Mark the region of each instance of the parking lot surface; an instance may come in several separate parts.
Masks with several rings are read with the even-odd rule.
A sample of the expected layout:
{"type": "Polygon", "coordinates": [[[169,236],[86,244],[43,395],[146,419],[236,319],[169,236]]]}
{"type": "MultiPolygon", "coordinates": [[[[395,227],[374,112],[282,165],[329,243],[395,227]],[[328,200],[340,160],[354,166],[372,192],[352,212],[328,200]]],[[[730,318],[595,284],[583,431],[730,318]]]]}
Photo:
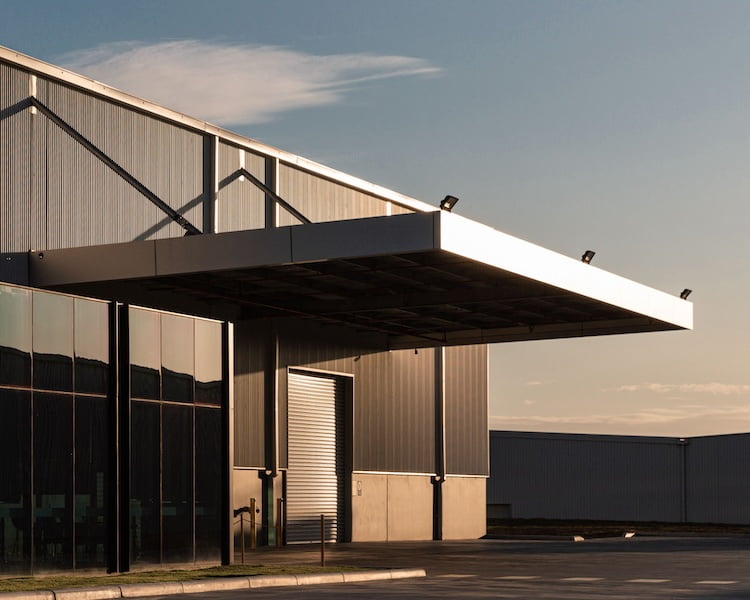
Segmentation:
{"type": "MultiPolygon", "coordinates": [[[[197,594],[189,596],[206,600],[229,600],[275,598],[543,598],[750,598],[750,537],[714,538],[685,537],[679,538],[636,537],[631,539],[613,538],[575,542],[567,540],[483,540],[452,542],[414,542],[335,544],[326,548],[327,563],[379,568],[409,567],[426,568],[426,578],[366,583],[325,585],[197,594]]],[[[309,545],[254,551],[245,562],[269,564],[313,564],[319,561],[319,546],[309,545]]]]}

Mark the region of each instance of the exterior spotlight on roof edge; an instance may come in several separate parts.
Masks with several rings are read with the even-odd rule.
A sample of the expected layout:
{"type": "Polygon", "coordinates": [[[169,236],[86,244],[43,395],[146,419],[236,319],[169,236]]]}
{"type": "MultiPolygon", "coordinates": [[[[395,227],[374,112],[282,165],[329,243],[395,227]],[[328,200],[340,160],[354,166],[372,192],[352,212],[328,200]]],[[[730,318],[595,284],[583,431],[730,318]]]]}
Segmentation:
{"type": "Polygon", "coordinates": [[[457,204],[459,200],[456,196],[446,195],[444,199],[440,203],[440,209],[451,213],[453,207],[457,204]]]}
{"type": "Polygon", "coordinates": [[[592,260],[596,253],[594,251],[590,250],[586,250],[582,256],[581,261],[587,264],[590,264],[592,260]]]}
{"type": "Polygon", "coordinates": [[[692,292],[692,290],[687,288],[685,288],[680,294],[680,298],[684,300],[688,298],[688,297],[692,292]]]}

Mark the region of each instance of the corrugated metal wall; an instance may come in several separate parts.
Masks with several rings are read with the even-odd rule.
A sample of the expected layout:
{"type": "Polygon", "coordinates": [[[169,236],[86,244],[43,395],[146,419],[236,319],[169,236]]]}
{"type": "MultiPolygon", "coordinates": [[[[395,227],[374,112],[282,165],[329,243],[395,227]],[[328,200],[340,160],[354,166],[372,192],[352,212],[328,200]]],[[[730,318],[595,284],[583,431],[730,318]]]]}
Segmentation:
{"type": "Polygon", "coordinates": [[[221,142],[219,146],[219,169],[218,176],[220,184],[217,211],[218,221],[217,232],[233,231],[263,228],[265,224],[265,195],[257,186],[244,178],[235,180],[225,186],[220,183],[225,180],[239,169],[243,161],[246,170],[265,183],[265,158],[226,143],[221,142]]]}
{"type": "Polygon", "coordinates": [[[448,474],[466,474],[489,475],[488,429],[487,416],[488,411],[487,370],[487,345],[477,346],[451,347],[445,349],[445,420],[446,470],[448,474]]]}
{"type": "Polygon", "coordinates": [[[686,498],[687,518],[692,522],[735,523],[750,523],[750,434],[687,438],[686,498]]]}
{"type": "Polygon", "coordinates": [[[354,470],[369,471],[435,473],[435,392],[434,349],[420,349],[417,354],[412,350],[395,351],[361,356],[355,374],[354,445],[354,470]]]}
{"type": "Polygon", "coordinates": [[[234,342],[234,465],[262,469],[266,467],[265,440],[266,417],[264,400],[266,357],[264,340],[257,330],[257,326],[251,322],[240,322],[235,324],[234,342]]]}
{"type": "MultiPolygon", "coordinates": [[[[177,236],[185,232],[149,201],[40,112],[33,114],[28,106],[14,115],[12,107],[29,98],[30,74],[0,64],[0,111],[5,113],[0,121],[2,222],[0,248],[4,251],[24,251],[30,248],[47,249],[177,236]]],[[[204,190],[203,179],[203,137],[193,132],[39,76],[36,85],[38,99],[169,205],[181,213],[198,228],[202,227],[204,190]]]]}
{"type": "MultiPolygon", "coordinates": [[[[363,471],[435,473],[435,395],[434,350],[377,351],[354,348],[323,330],[300,332],[293,327],[280,333],[278,392],[279,414],[279,463],[282,468],[287,467],[287,404],[287,369],[297,367],[354,375],[354,396],[353,469],[363,471]]],[[[448,427],[448,459],[452,474],[483,474],[487,458],[486,407],[486,349],[473,347],[451,349],[448,355],[450,394],[448,420],[455,420],[448,427]]],[[[263,449],[264,419],[263,397],[265,384],[262,373],[268,332],[253,322],[237,323],[235,331],[235,460],[237,466],[262,467],[266,464],[263,449]]]]}
{"type": "Polygon", "coordinates": [[[42,229],[39,225],[44,223],[45,215],[38,212],[45,207],[38,199],[39,188],[33,189],[38,177],[37,155],[32,149],[32,117],[30,111],[20,104],[29,97],[29,78],[27,73],[0,63],[0,201],[0,252],[24,251],[34,247],[43,247],[42,229]]]}
{"type": "MultiPolygon", "coordinates": [[[[203,137],[168,123],[50,81],[40,78],[37,87],[39,99],[58,115],[166,203],[179,212],[198,228],[202,228],[204,194],[203,181],[203,137]]],[[[185,232],[149,201],[120,178],[68,135],[40,114],[33,118],[47,122],[48,248],[54,248],[180,236],[185,232]]]]}
{"type": "MultiPolygon", "coordinates": [[[[0,194],[2,217],[0,228],[0,251],[8,252],[69,247],[181,236],[183,229],[41,113],[33,114],[27,102],[30,97],[30,73],[0,62],[0,194]]],[[[37,76],[36,97],[124,169],[201,231],[210,184],[206,177],[211,158],[209,150],[212,137],[72,87],[47,76],[37,76]]],[[[412,212],[370,194],[281,163],[278,174],[280,196],[315,222],[357,218],[412,212]]],[[[264,193],[250,182],[237,180],[219,188],[216,217],[218,232],[258,228],[265,226],[264,193]]],[[[218,175],[220,182],[242,166],[264,182],[266,158],[221,140],[218,149],[218,175]]],[[[296,220],[281,208],[280,225],[297,224],[296,220]]]]}
{"type": "Polygon", "coordinates": [[[490,478],[487,489],[488,504],[510,504],[513,518],[597,519],[677,522],[681,520],[682,498],[682,478],[681,447],[678,440],[667,438],[504,432],[491,431],[490,436],[490,478]]]}
{"type": "MultiPolygon", "coordinates": [[[[334,182],[285,164],[281,163],[279,169],[279,195],[313,222],[320,222],[380,216],[388,215],[388,203],[377,197],[334,182]]],[[[298,220],[282,209],[280,215],[280,226],[299,224],[298,220]]],[[[394,205],[390,208],[391,214],[400,214],[414,212],[394,205]]]]}

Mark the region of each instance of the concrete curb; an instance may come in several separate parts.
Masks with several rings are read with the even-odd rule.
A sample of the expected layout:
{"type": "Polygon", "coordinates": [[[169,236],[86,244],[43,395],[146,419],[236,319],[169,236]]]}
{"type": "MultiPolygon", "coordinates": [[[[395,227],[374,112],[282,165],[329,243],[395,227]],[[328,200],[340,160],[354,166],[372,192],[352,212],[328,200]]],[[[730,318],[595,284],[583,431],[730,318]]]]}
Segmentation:
{"type": "Polygon", "coordinates": [[[119,598],[137,598],[150,596],[182,594],[283,586],[296,586],[341,583],[350,583],[422,577],[426,576],[425,569],[414,569],[399,568],[383,570],[291,575],[263,575],[194,580],[176,582],[129,584],[82,588],[73,588],[58,590],[0,593],[0,600],[111,600],[119,598]]]}
{"type": "Polygon", "coordinates": [[[54,592],[55,600],[109,600],[122,597],[122,592],[120,586],[107,586],[88,588],[75,588],[60,590],[54,592]]]}

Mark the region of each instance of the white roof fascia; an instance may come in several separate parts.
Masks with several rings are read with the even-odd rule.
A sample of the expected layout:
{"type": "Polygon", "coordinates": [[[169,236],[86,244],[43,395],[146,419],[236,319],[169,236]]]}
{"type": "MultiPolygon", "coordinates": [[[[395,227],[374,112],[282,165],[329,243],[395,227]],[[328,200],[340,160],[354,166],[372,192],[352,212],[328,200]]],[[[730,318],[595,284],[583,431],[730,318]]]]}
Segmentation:
{"type": "Polygon", "coordinates": [[[0,60],[105,98],[171,122],[179,126],[195,130],[201,133],[209,134],[253,152],[277,159],[285,163],[344,185],[373,195],[418,212],[432,212],[438,210],[437,207],[381,186],[363,180],[297,155],[282,150],[170,109],[128,93],[106,84],[4,47],[0,45],[0,60]]]}
{"type": "Polygon", "coordinates": [[[490,227],[452,213],[441,211],[438,243],[441,249],[544,283],[661,321],[687,329],[693,329],[693,304],[688,301],[600,269],[596,267],[501,232],[490,227]]]}

